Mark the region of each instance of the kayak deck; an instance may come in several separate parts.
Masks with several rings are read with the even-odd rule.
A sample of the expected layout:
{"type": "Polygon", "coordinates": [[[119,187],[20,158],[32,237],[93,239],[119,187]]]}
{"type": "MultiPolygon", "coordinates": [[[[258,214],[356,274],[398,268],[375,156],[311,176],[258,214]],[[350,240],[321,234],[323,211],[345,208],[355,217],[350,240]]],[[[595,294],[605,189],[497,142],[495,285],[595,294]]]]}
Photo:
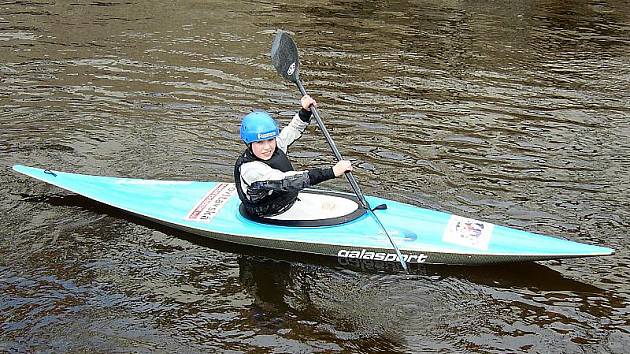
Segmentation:
{"type": "MultiPolygon", "coordinates": [[[[349,221],[327,226],[284,226],[257,222],[243,216],[239,210],[240,203],[233,183],[153,180],[85,175],[46,170],[16,165],[15,171],[150,220],[178,229],[219,240],[254,246],[348,258],[397,262],[398,258],[379,225],[369,214],[365,213],[349,221]]],[[[611,255],[615,251],[611,249],[523,231],[376,197],[365,196],[371,205],[387,204],[387,209],[374,211],[400,250],[405,260],[410,263],[453,264],[481,264],[611,255]]]]}

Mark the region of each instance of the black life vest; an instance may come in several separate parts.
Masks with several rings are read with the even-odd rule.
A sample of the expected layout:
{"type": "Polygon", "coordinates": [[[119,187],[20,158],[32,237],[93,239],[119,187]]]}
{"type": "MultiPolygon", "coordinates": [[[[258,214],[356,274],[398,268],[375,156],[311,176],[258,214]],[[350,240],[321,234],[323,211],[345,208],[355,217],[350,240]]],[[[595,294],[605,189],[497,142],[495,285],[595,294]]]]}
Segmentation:
{"type": "Polygon", "coordinates": [[[295,171],[287,156],[281,149],[277,148],[272,156],[269,160],[264,160],[260,159],[253,154],[252,150],[248,147],[236,161],[234,171],[234,176],[236,187],[239,197],[247,213],[256,216],[272,216],[280,214],[289,209],[295,202],[298,196],[297,192],[274,191],[262,198],[254,202],[247,198],[246,194],[241,185],[240,168],[245,163],[256,161],[262,162],[273,168],[284,172],[295,171]]]}

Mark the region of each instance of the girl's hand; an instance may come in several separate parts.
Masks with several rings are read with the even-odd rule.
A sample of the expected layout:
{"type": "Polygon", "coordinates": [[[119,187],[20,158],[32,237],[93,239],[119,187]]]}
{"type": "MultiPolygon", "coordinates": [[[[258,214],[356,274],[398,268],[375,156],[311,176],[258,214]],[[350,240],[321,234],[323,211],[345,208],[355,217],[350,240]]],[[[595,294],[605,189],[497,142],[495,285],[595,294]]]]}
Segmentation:
{"type": "Polygon", "coordinates": [[[333,171],[335,175],[335,177],[339,177],[343,175],[345,172],[349,172],[352,171],[352,166],[350,161],[346,160],[342,160],[338,162],[333,166],[333,171]]]}
{"type": "Polygon", "coordinates": [[[310,107],[312,106],[317,107],[317,102],[312,98],[308,95],[304,95],[301,99],[301,105],[305,110],[310,111],[311,109],[310,107]]]}

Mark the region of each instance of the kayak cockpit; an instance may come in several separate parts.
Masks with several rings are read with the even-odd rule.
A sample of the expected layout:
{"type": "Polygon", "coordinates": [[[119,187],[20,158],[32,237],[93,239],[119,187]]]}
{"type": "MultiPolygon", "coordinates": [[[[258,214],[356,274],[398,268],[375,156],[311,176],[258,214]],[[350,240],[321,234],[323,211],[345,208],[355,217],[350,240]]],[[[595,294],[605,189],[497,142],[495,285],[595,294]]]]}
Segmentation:
{"type": "Polygon", "coordinates": [[[247,212],[241,203],[239,211],[242,216],[252,221],[267,224],[286,226],[305,227],[331,226],[346,223],[356,219],[365,214],[366,210],[358,202],[355,196],[349,194],[337,192],[307,189],[299,193],[297,202],[287,211],[279,215],[270,217],[263,217],[252,215],[247,212]]]}

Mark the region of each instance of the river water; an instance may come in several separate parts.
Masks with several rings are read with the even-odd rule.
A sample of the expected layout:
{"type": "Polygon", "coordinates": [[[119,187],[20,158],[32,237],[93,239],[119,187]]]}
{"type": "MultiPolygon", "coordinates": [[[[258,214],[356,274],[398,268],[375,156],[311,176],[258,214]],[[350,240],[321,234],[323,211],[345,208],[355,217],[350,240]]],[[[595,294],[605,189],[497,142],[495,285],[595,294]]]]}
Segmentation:
{"type": "MultiPolygon", "coordinates": [[[[630,345],[630,259],[628,233],[630,225],[630,7],[626,1],[325,1],[311,3],[299,1],[41,1],[0,1],[0,196],[0,352],[426,352],[623,353],[630,345]],[[10,166],[17,163],[81,173],[163,179],[231,181],[233,162],[243,146],[238,142],[239,117],[255,108],[267,109],[285,124],[299,107],[299,91],[276,75],[269,58],[272,37],[278,27],[292,32],[299,46],[305,87],[319,101],[321,114],[342,153],[354,161],[355,174],[365,193],[532,231],[616,248],[615,256],[486,267],[426,267],[406,276],[393,265],[341,265],[334,260],[240,247],[163,228],[11,172],[10,166]]],[[[297,167],[332,164],[334,158],[314,123],[292,149],[292,159],[297,167]]],[[[326,188],[350,190],[343,180],[328,181],[326,188]]]]}

